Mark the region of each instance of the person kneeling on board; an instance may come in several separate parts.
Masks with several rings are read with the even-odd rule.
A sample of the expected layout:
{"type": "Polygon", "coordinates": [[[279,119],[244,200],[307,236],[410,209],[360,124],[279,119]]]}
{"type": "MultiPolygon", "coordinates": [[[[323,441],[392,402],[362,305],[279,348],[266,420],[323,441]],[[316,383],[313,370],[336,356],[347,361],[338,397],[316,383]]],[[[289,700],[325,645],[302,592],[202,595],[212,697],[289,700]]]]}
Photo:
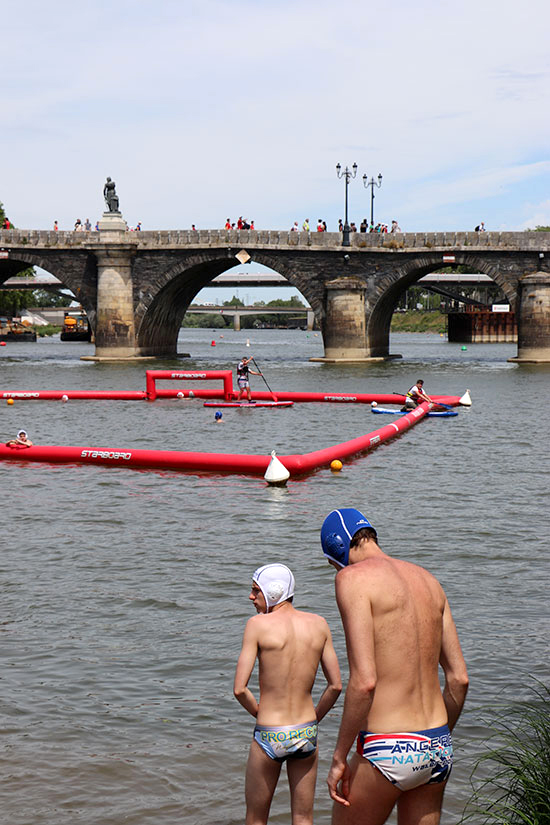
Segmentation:
{"type": "Polygon", "coordinates": [[[431,402],[430,397],[426,395],[423,389],[423,385],[424,383],[422,379],[418,379],[415,385],[407,392],[404,406],[401,409],[402,412],[409,412],[416,407],[422,402],[431,402]]]}
{"type": "Polygon", "coordinates": [[[313,806],[318,757],[317,740],[318,724],[336,702],[342,687],[339,667],[328,624],[322,616],[295,609],[292,604],[295,584],[291,570],[284,564],[267,564],[257,569],[253,575],[250,597],[258,614],[247,621],[235,675],[234,694],[238,701],[257,720],[250,747],[245,779],[246,823],[265,825],[283,762],[287,763],[293,825],[311,825],[313,821],[313,806]],[[319,663],[328,682],[315,707],[311,694],[319,663]],[[260,698],[259,703],[247,686],[257,658],[259,663],[260,698]]]}
{"type": "Polygon", "coordinates": [[[257,372],[249,368],[249,363],[253,360],[252,356],[248,358],[244,357],[237,365],[237,381],[239,389],[239,393],[237,401],[241,400],[246,391],[248,403],[251,403],[251,393],[249,379],[249,373],[256,375],[261,376],[262,372],[257,372]]]}
{"type": "Polygon", "coordinates": [[[33,443],[27,436],[26,431],[21,429],[18,433],[16,438],[10,440],[6,442],[6,446],[18,449],[23,448],[32,447],[33,443]]]}

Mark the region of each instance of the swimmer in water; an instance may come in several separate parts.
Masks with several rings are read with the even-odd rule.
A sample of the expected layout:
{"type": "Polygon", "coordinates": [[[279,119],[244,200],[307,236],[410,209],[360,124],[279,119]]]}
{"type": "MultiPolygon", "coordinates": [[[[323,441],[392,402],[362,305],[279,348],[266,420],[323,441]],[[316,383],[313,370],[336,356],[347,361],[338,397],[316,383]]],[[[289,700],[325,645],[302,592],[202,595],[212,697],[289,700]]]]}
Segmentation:
{"type": "Polygon", "coordinates": [[[223,420],[222,412],[220,411],[216,411],[214,421],[215,419],[215,423],[224,423],[223,420]]]}
{"type": "Polygon", "coordinates": [[[16,438],[6,442],[6,446],[14,448],[25,448],[33,446],[33,442],[28,438],[25,430],[21,429],[17,434],[16,438]]]}
{"type": "Polygon", "coordinates": [[[286,761],[291,797],[292,825],[310,825],[313,821],[313,803],[318,761],[317,738],[318,724],[335,703],[341,691],[341,676],[328,624],[321,616],[293,608],[294,577],[289,568],[282,564],[267,564],[255,570],[249,597],[258,614],[247,621],[234,681],[234,696],[256,720],[247,764],[245,786],[246,808],[246,825],[263,825],[267,823],[272,799],[280,774],[282,763],[286,761]],[[328,684],[315,707],[311,693],[319,663],[328,684]],[[247,686],[257,658],[259,663],[260,698],[258,702],[247,686]]]}

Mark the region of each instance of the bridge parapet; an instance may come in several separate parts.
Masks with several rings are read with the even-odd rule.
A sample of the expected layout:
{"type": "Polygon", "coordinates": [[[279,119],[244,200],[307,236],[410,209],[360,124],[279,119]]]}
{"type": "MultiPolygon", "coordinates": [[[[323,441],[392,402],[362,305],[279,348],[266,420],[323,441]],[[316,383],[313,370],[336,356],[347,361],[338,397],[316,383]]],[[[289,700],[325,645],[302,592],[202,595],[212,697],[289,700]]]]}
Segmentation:
{"type": "MultiPolygon", "coordinates": [[[[173,229],[153,231],[119,232],[115,243],[132,246],[136,249],[242,247],[246,248],[309,249],[342,250],[342,233],[295,232],[272,230],[241,230],[229,231],[216,229],[192,230],[173,229]]],[[[344,248],[346,252],[372,251],[394,253],[423,250],[443,251],[452,249],[464,251],[481,250],[550,251],[550,232],[451,232],[383,233],[350,233],[351,246],[344,248]]],[[[79,247],[93,249],[99,245],[113,242],[100,231],[63,231],[14,229],[10,230],[0,230],[0,247],[69,248],[79,247]]]]}

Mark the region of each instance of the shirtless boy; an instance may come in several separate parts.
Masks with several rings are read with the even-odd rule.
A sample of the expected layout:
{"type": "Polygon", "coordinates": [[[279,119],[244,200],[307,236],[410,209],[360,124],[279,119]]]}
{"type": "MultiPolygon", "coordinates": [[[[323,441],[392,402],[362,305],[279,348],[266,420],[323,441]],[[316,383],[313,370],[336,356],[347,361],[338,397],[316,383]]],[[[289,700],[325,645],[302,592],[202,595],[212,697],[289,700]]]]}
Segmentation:
{"type": "Polygon", "coordinates": [[[16,438],[10,440],[6,442],[6,446],[14,448],[25,448],[33,446],[33,442],[28,438],[26,431],[21,429],[18,433],[16,438]]]}
{"type": "Polygon", "coordinates": [[[313,821],[313,802],[317,770],[317,724],[333,706],[341,691],[340,672],[328,624],[322,616],[294,609],[292,604],[295,583],[291,570],[283,564],[269,564],[256,569],[249,598],[253,603],[258,614],[247,621],[234,681],[234,695],[247,711],[257,720],[250,748],[245,781],[246,825],[263,825],[267,823],[271,802],[280,774],[282,763],[286,761],[291,797],[292,825],[310,825],[313,821]],[[319,663],[328,682],[315,708],[311,695],[319,663]],[[257,657],[259,662],[259,704],[247,686],[257,657]]]}
{"type": "Polygon", "coordinates": [[[467,672],[451,610],[441,585],[428,571],[412,563],[391,558],[378,547],[376,531],[360,511],[348,508],[332,511],[325,520],[321,532],[322,550],[336,570],[336,597],[345,632],[350,671],[339,734],[328,778],[329,791],[334,803],[332,825],[383,825],[397,802],[399,825],[438,825],[445,786],[452,767],[451,732],[460,714],[468,687],[467,672]],[[348,752],[357,736],[357,751],[347,765],[348,752]],[[443,692],[439,685],[438,664],[442,667],[445,679],[443,692]]]}

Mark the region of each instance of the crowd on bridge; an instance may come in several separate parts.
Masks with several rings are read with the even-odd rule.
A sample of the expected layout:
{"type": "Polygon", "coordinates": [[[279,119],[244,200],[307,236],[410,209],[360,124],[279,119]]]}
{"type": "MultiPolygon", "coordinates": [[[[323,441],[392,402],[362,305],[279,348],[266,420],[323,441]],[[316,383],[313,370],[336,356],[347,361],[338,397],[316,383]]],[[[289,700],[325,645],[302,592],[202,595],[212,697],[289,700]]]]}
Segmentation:
{"type": "MultiPolygon", "coordinates": [[[[390,230],[387,224],[370,222],[370,224],[365,217],[360,224],[358,231],[355,221],[350,222],[349,227],[350,232],[371,233],[396,233],[402,231],[396,220],[392,220],[390,230]]],[[[293,232],[311,232],[309,218],[306,218],[300,227],[296,220],[290,229],[293,232]]],[[[318,232],[324,232],[328,231],[326,222],[322,219],[318,219],[316,230],[318,232]]],[[[338,232],[344,232],[344,224],[340,218],[338,224],[338,232]]]]}
{"type": "Polygon", "coordinates": [[[224,226],[225,230],[249,230],[254,231],[255,229],[254,220],[250,220],[250,222],[242,216],[240,216],[236,222],[231,222],[230,217],[227,218],[224,226]]]}

